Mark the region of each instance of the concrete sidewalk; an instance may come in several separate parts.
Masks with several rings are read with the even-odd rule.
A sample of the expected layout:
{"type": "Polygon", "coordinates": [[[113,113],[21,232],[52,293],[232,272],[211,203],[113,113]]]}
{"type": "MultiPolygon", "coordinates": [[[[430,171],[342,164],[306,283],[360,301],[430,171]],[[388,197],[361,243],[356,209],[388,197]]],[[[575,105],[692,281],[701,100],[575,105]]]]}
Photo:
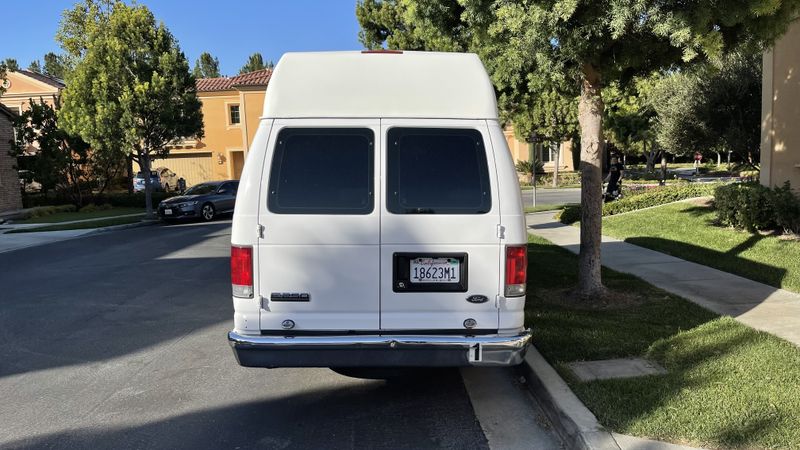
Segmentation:
{"type": "MultiPolygon", "coordinates": [[[[664,290],[683,297],[722,315],[728,315],[753,328],[768,332],[800,346],[800,295],[705,266],[647,249],[612,238],[603,236],[602,251],[602,264],[614,270],[632,274],[664,290]]],[[[544,238],[575,253],[579,251],[579,228],[562,224],[553,219],[553,212],[528,214],[527,221],[529,232],[544,238]]]]}

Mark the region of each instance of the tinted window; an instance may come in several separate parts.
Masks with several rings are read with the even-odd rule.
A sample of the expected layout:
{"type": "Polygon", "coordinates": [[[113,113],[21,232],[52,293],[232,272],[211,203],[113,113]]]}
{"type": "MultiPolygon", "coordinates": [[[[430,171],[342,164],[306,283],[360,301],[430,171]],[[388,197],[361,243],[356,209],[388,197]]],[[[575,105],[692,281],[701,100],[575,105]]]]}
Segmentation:
{"type": "Polygon", "coordinates": [[[373,131],[366,129],[290,129],[281,130],[278,137],[270,173],[269,185],[268,208],[271,212],[286,214],[368,214],[373,211],[374,158],[373,131]]]}
{"type": "Polygon", "coordinates": [[[214,193],[217,189],[217,185],[213,184],[200,184],[192,187],[187,190],[183,195],[204,195],[214,193]]]}
{"type": "Polygon", "coordinates": [[[491,210],[491,198],[486,153],[481,134],[477,130],[455,129],[391,128],[388,133],[388,149],[387,162],[388,178],[387,207],[390,212],[401,214],[481,214],[491,210]]]}

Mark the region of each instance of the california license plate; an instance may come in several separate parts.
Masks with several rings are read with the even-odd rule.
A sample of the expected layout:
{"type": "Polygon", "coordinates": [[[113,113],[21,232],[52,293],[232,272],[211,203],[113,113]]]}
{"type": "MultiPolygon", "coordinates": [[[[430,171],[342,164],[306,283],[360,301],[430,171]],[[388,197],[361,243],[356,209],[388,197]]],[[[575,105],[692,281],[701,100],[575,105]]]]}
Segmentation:
{"type": "Polygon", "coordinates": [[[172,215],[172,209],[165,209],[164,212],[165,215],[172,215]]]}
{"type": "Polygon", "coordinates": [[[409,281],[412,283],[460,283],[460,264],[458,259],[454,258],[446,258],[419,257],[410,260],[410,276],[409,281]]]}

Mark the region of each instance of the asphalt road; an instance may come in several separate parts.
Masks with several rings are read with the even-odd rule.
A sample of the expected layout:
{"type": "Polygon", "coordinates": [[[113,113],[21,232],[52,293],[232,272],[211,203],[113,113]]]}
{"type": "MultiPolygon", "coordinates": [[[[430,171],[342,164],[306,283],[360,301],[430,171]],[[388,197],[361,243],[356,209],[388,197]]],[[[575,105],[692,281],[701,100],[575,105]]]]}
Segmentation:
{"type": "MultiPolygon", "coordinates": [[[[555,205],[569,203],[580,203],[581,196],[580,192],[580,188],[554,189],[546,189],[538,188],[536,191],[536,205],[555,205]]],[[[525,207],[533,206],[533,198],[534,194],[532,189],[527,189],[522,191],[523,202],[525,207]]]]}
{"type": "Polygon", "coordinates": [[[503,369],[465,374],[480,400],[472,402],[459,370],[442,370],[402,383],[347,378],[326,369],[273,369],[241,368],[236,363],[225,337],[232,324],[228,261],[230,222],[216,223],[147,227],[102,234],[0,254],[0,448],[455,448],[489,448],[491,441],[514,447],[551,448],[558,445],[532,398],[520,406],[525,391],[514,384],[514,372],[503,369]],[[513,429],[523,429],[519,436],[507,436],[513,429]],[[517,402],[503,409],[504,398],[517,402]]]}

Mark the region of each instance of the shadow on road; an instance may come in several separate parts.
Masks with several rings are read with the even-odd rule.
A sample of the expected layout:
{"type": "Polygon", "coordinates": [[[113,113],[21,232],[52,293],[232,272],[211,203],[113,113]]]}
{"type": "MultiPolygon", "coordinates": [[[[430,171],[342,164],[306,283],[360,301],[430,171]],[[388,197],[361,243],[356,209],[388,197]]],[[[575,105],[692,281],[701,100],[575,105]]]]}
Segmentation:
{"type": "MultiPolygon", "coordinates": [[[[489,448],[475,417],[458,372],[454,370],[441,370],[433,377],[411,383],[395,384],[378,381],[360,382],[344,379],[344,385],[239,403],[232,405],[170,415],[162,420],[128,426],[110,424],[102,429],[84,428],[33,437],[10,443],[9,447],[54,448],[301,448],[380,448],[403,449],[442,448],[489,448]]],[[[275,369],[275,376],[296,374],[296,370],[275,369]]],[[[261,369],[251,371],[253,377],[267,376],[261,369]]],[[[265,386],[263,395],[269,395],[270,390],[265,386]]]]}
{"type": "Polygon", "coordinates": [[[168,227],[147,227],[109,233],[12,252],[0,254],[0,345],[0,377],[57,367],[111,359],[181,336],[193,329],[231,320],[232,312],[229,283],[229,223],[214,223],[198,226],[168,227]],[[179,255],[199,243],[203,243],[203,249],[179,255]]]}

